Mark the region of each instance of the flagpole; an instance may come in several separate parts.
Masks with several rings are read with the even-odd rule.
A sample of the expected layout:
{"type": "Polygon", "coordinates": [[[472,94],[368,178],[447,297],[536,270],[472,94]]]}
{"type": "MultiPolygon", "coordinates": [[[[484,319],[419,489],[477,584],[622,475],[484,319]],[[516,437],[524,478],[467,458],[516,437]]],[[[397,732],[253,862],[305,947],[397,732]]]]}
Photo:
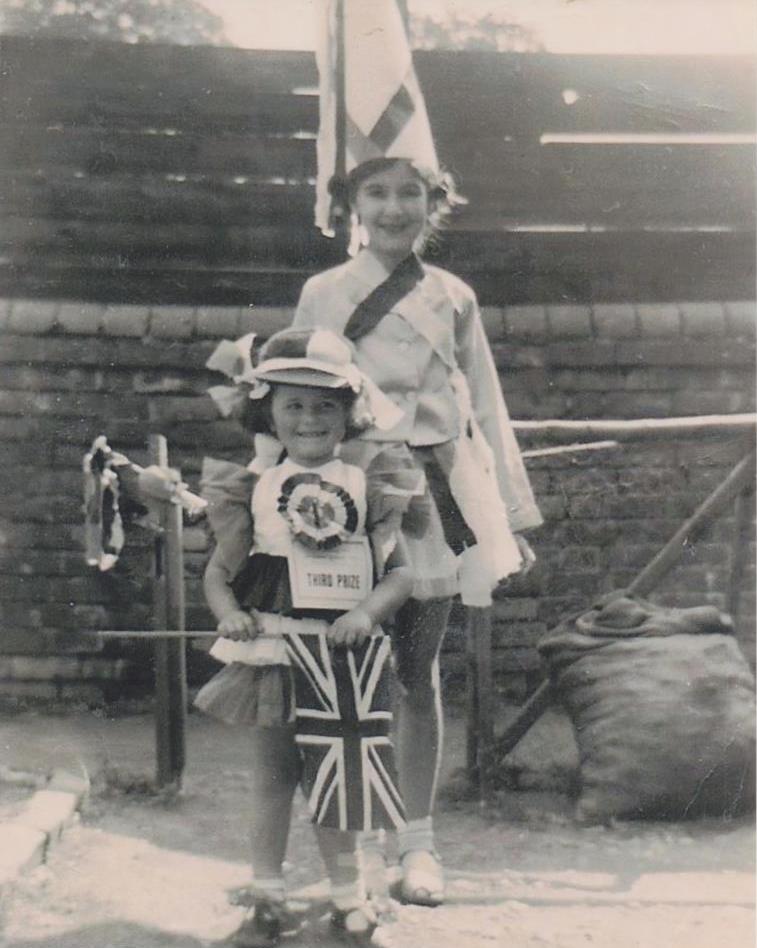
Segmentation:
{"type": "Polygon", "coordinates": [[[335,174],[343,178],[346,173],[346,59],[345,36],[345,0],[336,0],[336,20],[335,26],[336,44],[335,69],[335,121],[336,125],[335,132],[336,151],[335,160],[335,174]]]}
{"type": "Polygon", "coordinates": [[[408,40],[409,42],[409,12],[407,0],[397,0],[397,4],[403,23],[408,40]]]}
{"type": "MultiPolygon", "coordinates": [[[[334,175],[340,180],[344,180],[346,176],[346,49],[345,31],[345,0],[336,0],[335,15],[335,153],[334,175]]],[[[333,214],[333,226],[336,238],[342,251],[346,257],[349,238],[349,213],[346,207],[339,207],[339,215],[333,214]]]]}

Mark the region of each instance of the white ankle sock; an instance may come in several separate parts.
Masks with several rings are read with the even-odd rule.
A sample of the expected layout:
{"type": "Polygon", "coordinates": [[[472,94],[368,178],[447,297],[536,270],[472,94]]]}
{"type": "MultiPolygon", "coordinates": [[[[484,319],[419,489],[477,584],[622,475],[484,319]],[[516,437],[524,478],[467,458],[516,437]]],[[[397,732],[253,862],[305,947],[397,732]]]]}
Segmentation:
{"type": "Polygon", "coordinates": [[[385,832],[382,828],[377,830],[364,831],[359,834],[359,851],[363,853],[372,853],[383,854],[385,847],[385,832]]]}
{"type": "Polygon", "coordinates": [[[269,899],[273,901],[284,901],[286,892],[285,887],[285,883],[283,877],[272,877],[268,878],[254,878],[252,888],[255,896],[261,896],[269,899]]]}
{"type": "Polygon", "coordinates": [[[348,911],[361,905],[364,900],[364,895],[361,884],[359,880],[355,880],[354,882],[337,884],[331,883],[331,899],[335,907],[342,911],[348,911]]]}
{"type": "Polygon", "coordinates": [[[410,820],[397,832],[398,850],[401,858],[405,853],[415,850],[434,851],[434,843],[432,817],[430,816],[410,820]]]}

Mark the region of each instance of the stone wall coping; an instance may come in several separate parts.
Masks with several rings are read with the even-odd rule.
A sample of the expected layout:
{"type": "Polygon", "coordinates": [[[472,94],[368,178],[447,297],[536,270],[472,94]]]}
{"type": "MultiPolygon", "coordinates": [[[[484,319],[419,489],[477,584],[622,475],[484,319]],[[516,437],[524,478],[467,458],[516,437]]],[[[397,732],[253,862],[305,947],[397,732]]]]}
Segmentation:
{"type": "MultiPolygon", "coordinates": [[[[748,300],[699,302],[596,303],[589,305],[524,305],[484,308],[482,312],[485,327],[491,341],[536,343],[592,337],[609,342],[637,338],[718,337],[724,334],[754,337],[757,324],[757,302],[748,300]]],[[[266,336],[288,325],[292,317],[292,307],[187,306],[169,305],[112,304],[15,298],[0,300],[0,331],[21,335],[50,336],[90,336],[136,338],[160,340],[201,341],[233,337],[255,330],[266,336]]]]}

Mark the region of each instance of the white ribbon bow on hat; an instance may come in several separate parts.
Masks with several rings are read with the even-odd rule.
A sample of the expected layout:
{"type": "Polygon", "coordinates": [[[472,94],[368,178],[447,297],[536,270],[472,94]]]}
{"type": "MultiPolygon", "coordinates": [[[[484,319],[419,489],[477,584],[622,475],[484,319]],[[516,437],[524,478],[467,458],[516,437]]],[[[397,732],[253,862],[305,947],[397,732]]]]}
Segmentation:
{"type": "Polygon", "coordinates": [[[285,356],[265,358],[255,367],[252,363],[251,354],[256,336],[251,333],[234,342],[223,339],[206,363],[206,367],[222,372],[234,381],[234,386],[213,386],[208,390],[223,416],[228,417],[241,407],[246,399],[260,399],[270,391],[270,383],[275,382],[330,387],[348,387],[359,396],[353,410],[353,422],[362,427],[374,426],[383,430],[389,430],[401,422],[404,412],[376,386],[353,362],[353,349],[348,341],[328,329],[315,329],[308,338],[303,356],[285,356]],[[332,383],[325,382],[329,378],[333,379],[332,383]]]}

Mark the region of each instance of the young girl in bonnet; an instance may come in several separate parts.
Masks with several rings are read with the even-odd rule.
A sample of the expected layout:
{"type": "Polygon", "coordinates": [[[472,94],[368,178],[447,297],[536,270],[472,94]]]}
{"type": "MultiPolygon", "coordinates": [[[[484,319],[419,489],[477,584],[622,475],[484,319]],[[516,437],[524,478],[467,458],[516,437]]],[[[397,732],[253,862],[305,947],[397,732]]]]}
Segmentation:
{"type": "Polygon", "coordinates": [[[404,534],[416,577],[413,596],[395,617],[393,640],[398,676],[402,685],[397,726],[398,770],[409,822],[399,835],[403,874],[402,895],[406,901],[435,906],[443,900],[443,875],[435,848],[431,817],[441,745],[441,713],[437,660],[453,596],[459,593],[466,604],[484,606],[491,602],[491,591],[501,579],[533,563],[533,555],[522,533],[541,522],[512,429],[473,290],[451,273],[421,262],[417,253],[451,202],[450,181],[403,158],[379,157],[362,162],[337,189],[352,218],[354,258],[310,279],[303,286],[293,325],[300,328],[320,326],[342,333],[355,343],[356,363],[404,412],[401,420],[394,428],[364,432],[362,440],[406,443],[419,470],[425,473],[430,514],[423,525],[405,519],[404,534]]]}
{"type": "Polygon", "coordinates": [[[251,825],[254,907],[230,941],[240,948],[275,944],[293,921],[286,910],[283,865],[295,788],[302,784],[313,813],[318,844],[331,882],[332,924],[342,936],[367,943],[376,921],[362,891],[355,852],[355,831],[403,825],[403,805],[395,784],[389,736],[388,642],[379,625],[406,601],[414,583],[399,541],[399,522],[421,486],[408,456],[386,447],[362,453],[363,467],[342,459],[343,440],[373,424],[393,426],[400,413],[355,366],[352,345],[328,330],[286,331],[272,336],[252,366],[253,337],[221,344],[207,364],[233,377],[234,387],[220,386],[210,391],[226,414],[236,411],[255,434],[255,460],[245,469],[227,462],[207,462],[202,473],[209,516],[217,543],[205,574],[205,591],[221,635],[210,652],[226,666],[199,692],[195,704],[208,713],[248,729],[252,756],[251,825]],[[362,753],[366,762],[357,774],[355,760],[362,753]]]}

